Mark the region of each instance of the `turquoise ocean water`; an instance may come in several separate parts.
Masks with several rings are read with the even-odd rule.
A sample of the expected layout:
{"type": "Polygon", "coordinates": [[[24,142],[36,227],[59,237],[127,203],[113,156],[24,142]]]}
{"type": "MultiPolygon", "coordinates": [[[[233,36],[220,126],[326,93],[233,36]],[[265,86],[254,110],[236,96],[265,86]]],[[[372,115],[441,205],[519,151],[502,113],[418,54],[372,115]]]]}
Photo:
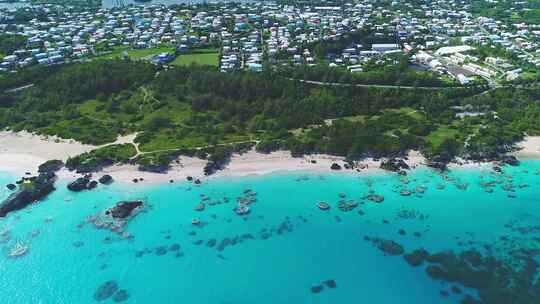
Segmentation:
{"type": "MultiPolygon", "coordinates": [[[[57,182],[58,190],[43,201],[0,220],[0,297],[2,303],[96,303],[94,296],[99,286],[112,279],[130,295],[124,303],[431,303],[459,303],[463,295],[440,296],[440,290],[449,290],[449,285],[429,279],[423,267],[411,268],[401,256],[389,257],[363,239],[365,235],[395,240],[409,250],[423,247],[431,251],[445,250],[488,249],[502,257],[517,246],[537,247],[534,239],[540,235],[540,229],[522,233],[516,227],[532,227],[540,225],[540,161],[525,161],[519,167],[505,168],[505,175],[496,175],[489,169],[455,169],[445,178],[426,168],[412,171],[407,178],[385,173],[369,175],[298,173],[288,173],[238,178],[216,178],[198,186],[185,182],[155,186],[116,184],[81,193],[69,193],[63,181],[57,182]],[[95,228],[85,218],[100,213],[119,200],[145,199],[149,206],[125,226],[134,239],[127,240],[108,230],[95,228]],[[251,213],[244,218],[233,213],[236,197],[243,197],[248,188],[257,193],[257,201],[251,205],[251,213]],[[26,256],[13,258],[6,255],[17,241],[30,245],[26,256]],[[340,198],[360,203],[357,208],[349,212],[340,211],[336,206],[340,198]],[[319,293],[311,293],[311,287],[330,279],[336,280],[337,288],[325,288],[319,293]],[[385,201],[377,204],[363,198],[370,193],[384,195],[385,201]],[[315,202],[327,201],[332,209],[325,212],[317,209],[315,202]],[[206,210],[199,212],[193,209],[206,196],[206,210]],[[223,239],[242,240],[218,250],[223,239]],[[197,228],[190,223],[197,216],[204,224],[197,228]],[[403,189],[416,190],[411,196],[399,195],[403,189]],[[513,241],[501,242],[501,235],[513,241]],[[402,228],[406,235],[397,233],[402,228]]],[[[0,200],[10,195],[4,185],[17,178],[0,173],[0,200]]],[[[114,303],[112,296],[101,303],[114,303]]],[[[463,288],[465,292],[474,296],[474,291],[463,288]]]]}

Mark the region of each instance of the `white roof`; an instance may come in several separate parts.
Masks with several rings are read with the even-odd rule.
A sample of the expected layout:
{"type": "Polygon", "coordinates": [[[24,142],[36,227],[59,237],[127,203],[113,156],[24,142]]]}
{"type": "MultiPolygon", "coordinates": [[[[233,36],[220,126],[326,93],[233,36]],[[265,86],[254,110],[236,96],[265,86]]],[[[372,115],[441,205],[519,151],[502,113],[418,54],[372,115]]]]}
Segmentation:
{"type": "Polygon", "coordinates": [[[435,53],[435,55],[445,55],[452,54],[456,53],[469,51],[474,49],[473,47],[466,45],[461,45],[459,46],[452,46],[442,47],[438,49],[435,53]]]}

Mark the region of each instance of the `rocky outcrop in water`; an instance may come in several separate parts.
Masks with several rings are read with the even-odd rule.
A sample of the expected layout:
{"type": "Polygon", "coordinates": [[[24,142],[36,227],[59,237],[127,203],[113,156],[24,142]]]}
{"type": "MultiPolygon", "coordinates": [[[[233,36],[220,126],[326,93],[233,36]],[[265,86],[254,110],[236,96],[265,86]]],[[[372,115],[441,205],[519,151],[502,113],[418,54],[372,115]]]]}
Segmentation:
{"type": "Polygon", "coordinates": [[[116,281],[111,280],[104,283],[98,287],[94,295],[94,299],[99,302],[105,301],[111,298],[114,302],[118,303],[126,301],[129,297],[128,291],[121,289],[116,281]]]}
{"type": "Polygon", "coordinates": [[[403,170],[408,170],[410,169],[409,165],[402,159],[392,158],[385,161],[381,161],[380,168],[388,171],[396,172],[397,173],[402,171],[403,170]]]}
{"type": "Polygon", "coordinates": [[[438,161],[431,160],[426,163],[427,166],[440,171],[446,171],[447,169],[447,163],[439,161],[438,161]]]}
{"type": "Polygon", "coordinates": [[[520,163],[518,159],[514,156],[510,155],[504,155],[506,156],[502,156],[500,160],[501,163],[506,164],[512,166],[518,166],[520,163]]]}
{"type": "Polygon", "coordinates": [[[366,199],[376,203],[382,203],[384,200],[384,196],[375,194],[370,194],[365,197],[366,199]]]}
{"type": "Polygon", "coordinates": [[[98,179],[99,183],[104,184],[104,185],[111,184],[113,182],[113,178],[109,175],[105,174],[107,175],[104,175],[98,179]]]}
{"type": "Polygon", "coordinates": [[[79,192],[87,189],[88,183],[89,185],[90,179],[87,177],[80,177],[82,178],[78,178],[74,181],[67,185],[67,188],[71,191],[75,192],[79,192]]]}
{"type": "Polygon", "coordinates": [[[95,188],[98,186],[98,182],[93,180],[91,180],[91,176],[90,175],[86,175],[86,176],[78,178],[74,181],[69,184],[68,184],[67,188],[71,191],[75,192],[79,192],[85,190],[90,190],[95,188]]]}
{"type": "Polygon", "coordinates": [[[99,286],[94,295],[94,299],[97,301],[103,301],[111,297],[117,290],[118,292],[118,284],[114,281],[108,281],[103,284],[99,286]]]}
{"type": "Polygon", "coordinates": [[[330,170],[341,170],[342,168],[339,164],[335,163],[333,163],[330,168],[332,169],[330,170]]]}
{"type": "Polygon", "coordinates": [[[109,215],[116,219],[125,219],[131,216],[136,208],[140,207],[144,204],[143,201],[137,201],[124,201],[117,203],[115,207],[108,209],[104,214],[109,215]]]}
{"type": "MultiPolygon", "coordinates": [[[[540,249],[517,249],[513,251],[511,258],[507,261],[494,256],[485,255],[473,249],[457,253],[448,251],[430,254],[425,249],[418,249],[403,255],[408,264],[414,267],[426,264],[425,272],[431,279],[454,283],[477,290],[478,299],[470,295],[464,295],[460,303],[467,304],[521,304],[540,303],[540,282],[537,278],[539,266],[538,262],[535,258],[540,254],[540,249]]],[[[365,237],[366,240],[371,241],[380,249],[386,253],[391,252],[398,253],[402,251],[402,247],[398,246],[392,241],[379,240],[365,237]]],[[[454,286],[450,290],[455,294],[463,294],[461,288],[454,286]]],[[[443,290],[440,295],[444,297],[449,296],[449,292],[443,290]]]]}
{"type": "Polygon", "coordinates": [[[35,177],[23,178],[18,191],[9,196],[5,201],[0,204],[0,217],[4,217],[10,212],[22,209],[34,202],[42,199],[55,190],[54,184],[56,180],[56,175],[52,172],[44,172],[35,177]]]}
{"type": "Polygon", "coordinates": [[[372,238],[371,241],[375,246],[386,254],[391,256],[400,255],[404,253],[404,247],[394,241],[376,238],[372,238]]]}
{"type": "Polygon", "coordinates": [[[60,170],[64,165],[64,163],[60,160],[49,160],[42,164],[38,167],[38,171],[39,173],[52,172],[56,172],[60,170]]]}
{"type": "Polygon", "coordinates": [[[408,253],[403,256],[407,263],[412,266],[415,267],[420,265],[426,260],[429,255],[429,254],[426,250],[422,249],[418,249],[410,253],[408,253]]]}

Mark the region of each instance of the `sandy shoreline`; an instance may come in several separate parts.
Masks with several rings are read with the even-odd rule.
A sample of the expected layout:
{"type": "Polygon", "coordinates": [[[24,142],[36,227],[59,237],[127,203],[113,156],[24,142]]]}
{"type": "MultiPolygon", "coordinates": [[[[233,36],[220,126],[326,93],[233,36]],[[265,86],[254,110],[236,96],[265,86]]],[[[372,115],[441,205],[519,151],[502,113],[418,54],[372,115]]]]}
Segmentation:
{"type": "Polygon", "coordinates": [[[519,151],[515,152],[514,155],[519,158],[522,159],[540,159],[540,136],[527,136],[523,141],[517,144],[519,151]]]}
{"type": "MultiPolygon", "coordinates": [[[[39,165],[48,160],[53,159],[65,160],[70,157],[95,149],[95,146],[85,145],[72,140],[62,140],[55,138],[39,136],[24,132],[15,133],[3,131],[0,134],[0,170],[16,175],[21,176],[28,172],[35,174],[39,165]]],[[[209,178],[233,176],[237,177],[255,175],[261,175],[280,172],[297,172],[306,171],[320,173],[336,172],[329,168],[333,163],[344,164],[344,158],[326,155],[311,155],[300,158],[293,158],[287,150],[264,154],[251,151],[241,155],[233,155],[230,163],[225,169],[214,174],[209,178]]],[[[145,180],[142,184],[154,184],[167,183],[171,180],[176,181],[185,180],[187,176],[203,179],[203,171],[206,161],[201,159],[186,157],[180,157],[178,163],[173,164],[168,173],[164,174],[137,171],[137,166],[127,165],[121,165],[105,168],[102,172],[96,173],[96,177],[106,174],[111,175],[116,181],[130,183],[135,178],[141,178],[145,180]]],[[[522,159],[540,159],[540,137],[528,137],[519,145],[521,150],[513,154],[522,159]]],[[[380,171],[380,162],[372,159],[366,159],[358,163],[366,167],[360,171],[364,173],[380,171]]],[[[413,150],[408,157],[407,163],[413,168],[423,165],[425,161],[424,156],[413,150]]],[[[58,174],[60,178],[73,179],[79,176],[73,172],[63,169],[58,174]]],[[[477,166],[472,163],[463,166],[477,166]]]]}
{"type": "MultiPolygon", "coordinates": [[[[232,156],[231,161],[224,170],[219,171],[208,177],[204,176],[203,171],[206,161],[197,158],[185,157],[179,157],[179,164],[173,164],[167,173],[163,174],[139,171],[136,166],[130,165],[119,165],[108,167],[100,172],[95,174],[98,177],[104,174],[108,174],[112,176],[115,181],[125,183],[133,183],[134,178],[143,179],[143,183],[136,183],[142,185],[149,185],[169,183],[171,181],[184,181],[189,176],[203,180],[224,177],[234,177],[257,176],[275,173],[286,172],[305,172],[322,173],[337,172],[329,168],[334,162],[342,166],[345,164],[344,158],[340,157],[325,155],[312,155],[295,159],[288,151],[279,151],[266,154],[251,151],[240,155],[236,154],[232,156]]],[[[362,169],[360,173],[372,173],[378,171],[383,171],[379,168],[380,162],[369,159],[359,162],[367,167],[362,169]]],[[[413,154],[407,162],[412,166],[420,166],[424,161],[423,157],[413,154]]],[[[57,174],[62,178],[73,179],[79,176],[73,172],[70,172],[66,170],[62,170],[57,174]]],[[[344,170],[339,171],[340,172],[354,172],[358,174],[356,171],[344,170]]]]}

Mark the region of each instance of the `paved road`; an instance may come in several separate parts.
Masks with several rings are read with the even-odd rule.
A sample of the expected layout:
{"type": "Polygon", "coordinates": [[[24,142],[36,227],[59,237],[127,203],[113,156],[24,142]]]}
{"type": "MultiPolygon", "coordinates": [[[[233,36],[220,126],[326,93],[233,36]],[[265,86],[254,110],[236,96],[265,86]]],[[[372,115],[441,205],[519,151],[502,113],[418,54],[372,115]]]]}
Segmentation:
{"type": "Polygon", "coordinates": [[[6,90],[5,93],[16,93],[16,92],[24,90],[30,88],[34,86],[34,84],[29,84],[27,85],[22,86],[15,88],[6,90]]]}
{"type": "Polygon", "coordinates": [[[358,87],[373,88],[396,89],[406,89],[410,90],[414,89],[429,90],[459,89],[476,88],[486,88],[479,94],[483,94],[495,89],[511,88],[526,89],[538,89],[539,83],[519,84],[513,84],[503,85],[494,83],[490,83],[486,86],[455,87],[427,87],[421,86],[417,87],[413,86],[383,85],[371,84],[361,84],[339,83],[326,82],[306,80],[301,79],[287,78],[292,81],[297,81],[305,83],[324,86],[347,87],[358,87]]]}
{"type": "Polygon", "coordinates": [[[389,85],[367,84],[361,84],[339,83],[326,82],[306,80],[301,79],[287,78],[287,79],[300,82],[317,85],[326,86],[349,87],[356,87],[373,88],[396,89],[406,89],[413,90],[411,89],[434,90],[457,89],[473,88],[471,87],[435,87],[415,86],[411,86],[389,85]]]}

